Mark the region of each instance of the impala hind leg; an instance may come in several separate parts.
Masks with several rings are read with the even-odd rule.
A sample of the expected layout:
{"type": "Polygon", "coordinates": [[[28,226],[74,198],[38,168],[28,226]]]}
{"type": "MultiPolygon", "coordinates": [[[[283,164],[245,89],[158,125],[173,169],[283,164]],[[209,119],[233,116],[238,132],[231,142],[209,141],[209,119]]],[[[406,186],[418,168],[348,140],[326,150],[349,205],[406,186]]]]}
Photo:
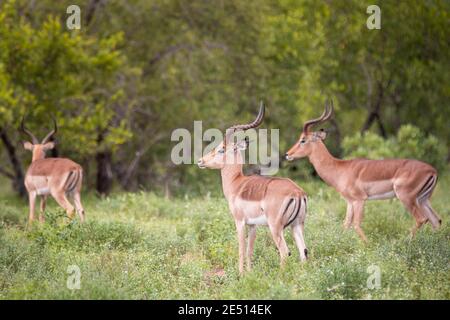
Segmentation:
{"type": "Polygon", "coordinates": [[[73,219],[74,213],[74,208],[67,198],[64,192],[65,191],[59,191],[55,192],[52,192],[52,195],[59,205],[66,210],[67,216],[70,218],[68,219],[73,219]]]}
{"type": "Polygon", "coordinates": [[[249,226],[248,235],[247,255],[247,271],[250,271],[252,266],[252,259],[254,248],[254,244],[256,236],[256,225],[251,225],[249,226]]]}
{"type": "Polygon", "coordinates": [[[289,254],[289,250],[286,243],[283,232],[283,228],[281,227],[269,225],[270,230],[274,241],[278,249],[280,256],[280,265],[284,267],[285,260],[286,258],[289,254]]]}
{"type": "Polygon", "coordinates": [[[362,240],[366,243],[367,243],[367,239],[361,227],[361,225],[364,213],[364,201],[356,201],[352,203],[354,217],[353,218],[353,222],[354,228],[362,240]]]}
{"type": "Polygon", "coordinates": [[[41,223],[45,222],[45,211],[46,205],[47,195],[43,195],[41,196],[40,205],[40,211],[39,220],[41,223]]]}
{"type": "Polygon", "coordinates": [[[410,206],[408,210],[410,211],[415,219],[415,224],[411,230],[410,232],[411,236],[411,238],[414,238],[417,232],[428,220],[426,216],[425,209],[424,209],[419,206],[415,204],[410,206]]]}
{"type": "Polygon", "coordinates": [[[397,198],[402,202],[405,207],[413,216],[415,220],[415,223],[410,232],[412,238],[414,238],[416,233],[421,227],[424,224],[428,221],[426,214],[418,204],[415,197],[411,197],[409,193],[400,190],[396,190],[397,198]]]}
{"type": "Polygon", "coordinates": [[[77,212],[80,218],[80,221],[83,223],[85,219],[85,216],[84,209],[81,203],[80,193],[76,191],[73,195],[74,204],[77,212]]]}
{"type": "Polygon", "coordinates": [[[308,252],[305,244],[304,235],[304,225],[300,223],[296,223],[292,225],[292,230],[294,238],[300,254],[300,257],[301,261],[305,261],[307,258],[308,252]]]}
{"type": "Polygon", "coordinates": [[[428,219],[432,225],[433,229],[435,230],[439,228],[442,222],[441,218],[439,216],[434,210],[431,205],[431,204],[427,198],[426,200],[421,202],[419,204],[421,208],[424,213],[424,215],[428,217],[428,219]]]}

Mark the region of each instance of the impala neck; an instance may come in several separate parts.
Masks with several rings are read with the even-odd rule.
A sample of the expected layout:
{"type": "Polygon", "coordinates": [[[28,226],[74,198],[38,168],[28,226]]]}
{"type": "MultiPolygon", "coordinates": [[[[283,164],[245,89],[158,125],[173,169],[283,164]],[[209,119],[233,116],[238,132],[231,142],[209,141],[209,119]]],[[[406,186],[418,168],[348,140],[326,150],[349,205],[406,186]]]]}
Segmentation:
{"type": "Polygon", "coordinates": [[[37,160],[44,159],[45,157],[45,153],[42,146],[40,145],[36,145],[33,147],[32,158],[32,162],[36,161],[37,160]]]}
{"type": "Polygon", "coordinates": [[[230,195],[233,193],[234,187],[234,183],[238,178],[243,176],[243,166],[240,153],[238,152],[237,160],[235,164],[227,164],[221,169],[222,185],[224,194],[228,201],[230,195]]]}
{"type": "Polygon", "coordinates": [[[313,150],[309,156],[309,161],[311,162],[319,176],[327,183],[332,186],[336,186],[339,176],[339,172],[337,167],[340,160],[332,156],[322,141],[317,141],[314,145],[313,150]]]}

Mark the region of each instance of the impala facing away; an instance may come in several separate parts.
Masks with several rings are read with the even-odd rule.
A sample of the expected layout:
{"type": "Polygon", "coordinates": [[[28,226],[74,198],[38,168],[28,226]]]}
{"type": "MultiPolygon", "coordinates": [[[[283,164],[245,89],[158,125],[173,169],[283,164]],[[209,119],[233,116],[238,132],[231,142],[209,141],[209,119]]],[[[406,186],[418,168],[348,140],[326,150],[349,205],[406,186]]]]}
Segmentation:
{"type": "Polygon", "coordinates": [[[347,202],[347,210],[344,225],[348,229],[353,222],[354,228],[363,240],[368,241],[361,227],[363,216],[363,207],[366,200],[398,198],[411,213],[415,219],[415,225],[411,231],[412,238],[421,226],[428,221],[432,224],[433,228],[437,229],[441,224],[441,220],[431,206],[429,201],[437,181],[437,172],[435,168],[421,161],[406,159],[371,160],[365,159],[342,160],[335,158],[330,154],[322,141],[326,138],[326,132],[322,130],[314,132],[310,130],[312,126],[322,123],[331,117],[333,110],[332,101],[330,106],[326,103],[325,110],[320,118],[308,121],[304,124],[302,132],[298,141],[286,154],[286,159],[290,161],[307,156],[321,178],[340,193],[347,202]]]}
{"type": "Polygon", "coordinates": [[[26,173],[24,183],[29,195],[29,203],[30,207],[29,216],[29,224],[33,223],[34,217],[36,196],[41,196],[39,221],[44,222],[45,220],[44,214],[47,196],[52,195],[59,205],[65,209],[69,218],[73,218],[74,208],[67,198],[67,194],[73,196],[74,204],[82,223],[84,220],[84,210],[80,198],[80,194],[82,183],[82,167],[78,164],[69,159],[63,158],[45,158],[45,152],[54,148],[55,144],[49,140],[57,131],[56,121],[53,119],[54,125],[54,129],[39,143],[38,139],[25,127],[23,119],[21,123],[21,130],[32,138],[32,142],[24,142],[24,148],[28,150],[32,151],[32,161],[26,173]]]}
{"type": "Polygon", "coordinates": [[[289,252],[283,233],[284,228],[290,225],[299,251],[301,260],[306,260],[307,254],[304,238],[304,224],[307,208],[307,197],[304,191],[289,179],[266,177],[256,175],[250,176],[243,176],[243,159],[241,152],[247,148],[247,141],[232,143],[231,138],[236,131],[244,131],[259,126],[264,116],[264,106],[262,103],[257,117],[252,123],[233,126],[227,130],[224,141],[213,150],[198,161],[199,168],[221,169],[223,191],[234,219],[238,235],[239,247],[239,270],[242,275],[244,271],[244,258],[246,254],[247,264],[247,270],[251,270],[251,265],[257,225],[268,225],[274,241],[279,251],[282,266],[289,252]],[[246,249],[245,234],[246,225],[249,225],[248,244],[246,249]]]}

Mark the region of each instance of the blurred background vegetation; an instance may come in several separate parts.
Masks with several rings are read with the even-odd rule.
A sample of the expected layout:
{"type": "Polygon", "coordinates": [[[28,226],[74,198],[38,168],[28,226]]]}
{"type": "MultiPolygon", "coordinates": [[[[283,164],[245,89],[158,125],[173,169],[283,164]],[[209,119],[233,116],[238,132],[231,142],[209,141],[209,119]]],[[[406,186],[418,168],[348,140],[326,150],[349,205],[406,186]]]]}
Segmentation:
{"type": "MultiPolygon", "coordinates": [[[[24,196],[23,176],[32,156],[23,150],[18,129],[21,118],[26,113],[28,128],[41,137],[51,128],[50,113],[56,116],[60,130],[57,136],[58,146],[52,155],[68,157],[82,164],[87,177],[84,187],[105,195],[116,189],[131,191],[142,189],[163,192],[167,195],[184,193],[216,180],[212,185],[220,188],[218,172],[200,171],[193,165],[173,166],[169,153],[175,144],[169,140],[174,128],[192,129],[194,120],[203,120],[203,128],[225,128],[235,123],[250,120],[254,115],[260,98],[267,102],[268,109],[263,128],[280,128],[280,154],[297,140],[303,121],[321,114],[326,97],[333,97],[336,113],[327,126],[330,132],[327,144],[335,156],[345,157],[360,156],[376,158],[391,157],[413,157],[432,163],[442,172],[448,169],[450,154],[450,105],[449,2],[445,0],[423,1],[377,1],[382,11],[381,30],[369,30],[366,26],[368,1],[263,0],[191,1],[167,0],[77,0],[81,10],[81,30],[68,30],[66,9],[73,1],[29,0],[0,0],[0,175],[11,181],[11,189],[24,196]]],[[[289,165],[282,163],[282,175],[305,178],[313,174],[313,169],[304,161],[289,165]]]]}

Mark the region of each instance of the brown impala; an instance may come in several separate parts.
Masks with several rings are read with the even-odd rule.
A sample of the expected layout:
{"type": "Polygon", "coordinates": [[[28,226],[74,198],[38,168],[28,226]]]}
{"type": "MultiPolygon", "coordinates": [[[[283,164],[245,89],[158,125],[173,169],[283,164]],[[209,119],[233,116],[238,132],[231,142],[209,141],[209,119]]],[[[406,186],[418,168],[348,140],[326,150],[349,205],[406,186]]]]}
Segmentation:
{"type": "Polygon", "coordinates": [[[367,241],[361,226],[363,215],[363,207],[366,200],[387,199],[397,197],[412,214],[415,219],[415,225],[411,231],[413,237],[417,230],[429,220],[435,230],[440,226],[441,220],[431,206],[429,201],[437,181],[437,172],[435,168],[421,161],[405,159],[371,160],[365,159],[341,160],[334,157],[329,153],[323,142],[327,135],[323,130],[317,131],[311,131],[311,127],[327,120],[331,117],[333,110],[332,101],[330,106],[326,103],[325,110],[320,118],[308,121],[304,124],[302,132],[298,141],[286,154],[286,159],[290,161],[299,158],[308,157],[320,177],[328,184],[337,190],[347,202],[347,210],[344,225],[348,229],[353,222],[354,228],[363,240],[367,241]]]}
{"type": "Polygon", "coordinates": [[[268,225],[274,241],[279,251],[282,266],[289,252],[283,233],[284,228],[290,225],[299,251],[301,260],[306,260],[307,254],[304,238],[304,223],[307,209],[307,197],[304,191],[289,179],[265,177],[256,175],[250,176],[243,176],[243,159],[241,152],[247,148],[247,140],[232,144],[231,139],[235,131],[244,131],[259,126],[264,116],[264,106],[261,102],[260,110],[256,119],[252,123],[234,126],[228,129],[224,141],[213,150],[198,161],[199,168],[221,169],[223,191],[234,219],[238,235],[239,247],[239,270],[242,275],[244,268],[244,258],[246,250],[247,267],[250,271],[257,225],[268,225]],[[247,249],[245,242],[245,233],[246,225],[249,226],[248,243],[247,249]]]}
{"type": "Polygon", "coordinates": [[[24,120],[22,120],[21,126],[21,130],[32,138],[32,142],[24,142],[25,149],[32,151],[32,162],[27,171],[24,182],[29,195],[29,203],[30,207],[29,216],[29,224],[33,223],[36,197],[41,195],[40,211],[39,220],[43,223],[45,219],[44,214],[47,196],[52,195],[59,205],[65,209],[69,218],[73,218],[74,208],[67,198],[67,195],[72,195],[76,210],[78,213],[82,223],[84,220],[84,210],[80,198],[80,194],[82,183],[82,170],[81,166],[69,159],[63,158],[45,158],[45,152],[54,148],[55,144],[49,140],[57,131],[56,121],[54,119],[54,129],[39,143],[38,139],[24,126],[24,120]]]}

